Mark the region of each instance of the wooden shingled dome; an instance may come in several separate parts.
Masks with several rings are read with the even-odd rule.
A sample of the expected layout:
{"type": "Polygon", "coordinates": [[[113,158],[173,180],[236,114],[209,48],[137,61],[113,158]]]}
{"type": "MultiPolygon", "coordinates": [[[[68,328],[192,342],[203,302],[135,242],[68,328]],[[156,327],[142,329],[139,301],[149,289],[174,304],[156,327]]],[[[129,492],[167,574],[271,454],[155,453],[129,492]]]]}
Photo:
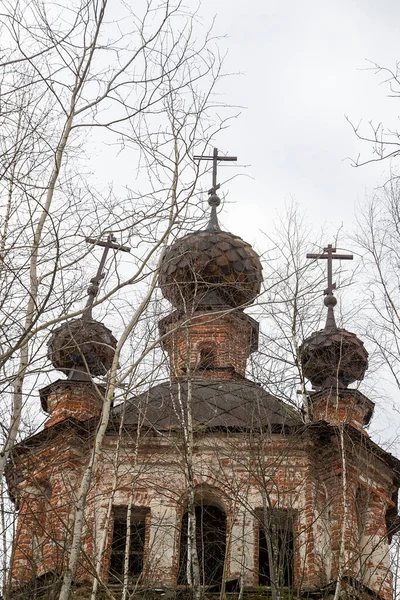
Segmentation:
{"type": "Polygon", "coordinates": [[[345,388],[351,383],[357,380],[362,380],[368,365],[368,354],[362,341],[353,333],[338,328],[332,331],[324,329],[317,332],[304,341],[300,349],[303,373],[311,382],[315,388],[323,388],[337,385],[345,388]]]}
{"type": "Polygon", "coordinates": [[[87,372],[92,376],[104,376],[111,367],[117,342],[110,330],[103,323],[93,320],[87,320],[80,318],[65,323],[53,331],[48,344],[48,355],[55,368],[68,375],[73,370],[87,372]]]}
{"type": "Polygon", "coordinates": [[[262,267],[258,256],[251,246],[239,237],[227,232],[207,230],[192,233],[174,242],[166,252],[160,270],[159,282],[164,296],[177,308],[191,302],[196,298],[208,298],[217,296],[226,304],[232,307],[237,307],[254,300],[260,291],[262,279],[262,267]]]}

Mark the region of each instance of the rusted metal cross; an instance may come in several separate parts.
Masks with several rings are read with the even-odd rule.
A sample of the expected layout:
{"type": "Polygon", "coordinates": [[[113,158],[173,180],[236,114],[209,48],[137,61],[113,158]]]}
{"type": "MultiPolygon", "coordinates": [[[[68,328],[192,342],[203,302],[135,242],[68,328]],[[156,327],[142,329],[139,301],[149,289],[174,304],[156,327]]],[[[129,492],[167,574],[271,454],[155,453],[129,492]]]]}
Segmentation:
{"type": "Polygon", "coordinates": [[[305,256],[310,259],[327,259],[327,267],[328,287],[324,291],[324,295],[331,295],[336,288],[336,283],[333,283],[332,278],[332,261],[336,259],[337,260],[353,260],[353,254],[346,255],[340,254],[336,254],[336,248],[329,244],[326,249],[325,247],[322,254],[317,254],[309,253],[305,256]]]}
{"type": "Polygon", "coordinates": [[[105,277],[104,268],[107,258],[109,250],[112,249],[124,252],[130,252],[131,248],[116,243],[116,239],[110,231],[106,240],[101,240],[87,237],[85,239],[88,243],[99,246],[104,247],[103,255],[102,255],[96,275],[90,280],[91,284],[88,289],[88,297],[86,305],[87,310],[84,315],[85,319],[92,319],[92,306],[99,290],[101,280],[105,277]]]}
{"type": "Polygon", "coordinates": [[[214,194],[220,188],[220,184],[217,184],[217,171],[218,161],[228,161],[233,162],[237,161],[237,157],[229,156],[224,156],[218,155],[218,149],[214,148],[212,156],[193,156],[194,160],[209,160],[213,162],[212,177],[212,188],[208,191],[209,195],[214,194]]]}

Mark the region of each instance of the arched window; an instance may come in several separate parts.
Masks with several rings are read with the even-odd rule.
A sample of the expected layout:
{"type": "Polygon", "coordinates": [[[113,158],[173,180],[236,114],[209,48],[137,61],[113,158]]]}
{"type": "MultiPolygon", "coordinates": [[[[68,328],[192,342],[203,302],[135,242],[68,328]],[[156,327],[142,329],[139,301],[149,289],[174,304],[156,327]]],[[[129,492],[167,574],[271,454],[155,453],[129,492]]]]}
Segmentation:
{"type": "Polygon", "coordinates": [[[203,370],[209,370],[215,368],[215,347],[211,344],[204,344],[199,347],[198,364],[198,369],[203,370]]]}
{"type": "MultiPolygon", "coordinates": [[[[214,592],[220,590],[223,577],[226,546],[226,514],[221,508],[211,503],[203,502],[196,505],[195,509],[196,529],[196,546],[200,569],[200,580],[202,585],[212,587],[214,592]]],[[[188,557],[188,529],[189,525],[188,512],[183,513],[180,540],[180,554],[178,580],[178,585],[189,585],[191,582],[191,568],[190,557],[188,557]]]]}

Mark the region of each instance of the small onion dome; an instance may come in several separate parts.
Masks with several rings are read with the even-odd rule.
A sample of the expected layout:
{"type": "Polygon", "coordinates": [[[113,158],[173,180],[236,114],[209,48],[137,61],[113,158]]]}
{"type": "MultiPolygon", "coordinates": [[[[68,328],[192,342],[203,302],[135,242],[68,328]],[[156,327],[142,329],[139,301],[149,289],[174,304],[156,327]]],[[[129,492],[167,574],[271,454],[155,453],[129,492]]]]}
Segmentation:
{"type": "Polygon", "coordinates": [[[223,232],[216,227],[210,227],[205,230],[191,233],[177,240],[167,249],[160,268],[159,283],[164,296],[177,308],[181,307],[194,300],[204,305],[209,301],[215,304],[215,297],[219,298],[222,304],[226,304],[230,307],[236,307],[254,300],[260,291],[262,279],[262,267],[258,256],[251,246],[239,237],[227,232],[223,232]]]}
{"type": "Polygon", "coordinates": [[[81,318],[66,322],[52,332],[48,345],[48,356],[55,368],[68,375],[74,370],[88,373],[92,376],[104,376],[111,367],[117,342],[111,332],[103,323],[89,319],[81,318]]]}
{"type": "Polygon", "coordinates": [[[368,354],[362,341],[358,339],[356,335],[344,329],[326,328],[315,333],[305,340],[300,348],[303,372],[305,376],[310,380],[314,388],[338,387],[345,388],[354,381],[363,379],[366,370],[368,366],[368,354]]]}

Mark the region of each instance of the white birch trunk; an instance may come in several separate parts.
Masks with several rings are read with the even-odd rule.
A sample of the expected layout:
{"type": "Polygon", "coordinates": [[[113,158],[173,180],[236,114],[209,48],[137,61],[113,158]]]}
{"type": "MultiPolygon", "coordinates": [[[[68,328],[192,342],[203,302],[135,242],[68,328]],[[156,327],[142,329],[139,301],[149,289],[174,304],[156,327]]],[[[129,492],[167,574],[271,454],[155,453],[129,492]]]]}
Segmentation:
{"type": "Polygon", "coordinates": [[[187,439],[186,456],[187,467],[188,487],[188,556],[190,556],[190,564],[191,582],[194,600],[200,600],[201,596],[201,587],[200,568],[198,556],[196,534],[195,491],[193,467],[193,425],[192,404],[193,400],[192,395],[192,385],[189,373],[187,384],[187,430],[186,435],[187,439]],[[189,542],[190,544],[190,555],[189,552],[189,542]]]}
{"type": "MultiPolygon", "coordinates": [[[[60,169],[67,141],[71,131],[73,115],[73,110],[71,106],[70,114],[65,124],[64,131],[55,155],[55,166],[49,182],[46,199],[39,221],[35,230],[30,261],[30,278],[29,295],[23,331],[27,334],[30,330],[34,321],[38,297],[39,284],[37,271],[38,265],[39,250],[44,226],[49,214],[60,169]]],[[[22,410],[23,386],[29,362],[29,344],[26,340],[21,346],[19,364],[16,376],[13,385],[13,397],[11,411],[10,426],[4,444],[0,451],[0,474],[3,475],[5,467],[16,441],[20,426],[22,410]]]]}
{"type": "Polygon", "coordinates": [[[346,530],[348,519],[348,510],[349,510],[347,498],[347,466],[345,450],[344,430],[344,426],[340,424],[340,445],[342,468],[342,490],[343,512],[340,547],[338,559],[338,569],[337,580],[335,588],[334,600],[339,600],[341,588],[345,558],[346,530]]]}
{"type": "Polygon", "coordinates": [[[131,530],[132,526],[131,522],[132,514],[132,496],[131,494],[129,501],[127,509],[127,523],[126,542],[125,547],[124,566],[123,583],[122,600],[126,600],[127,595],[128,591],[129,577],[129,561],[131,538],[131,530]]]}
{"type": "Polygon", "coordinates": [[[74,576],[78,565],[83,528],[84,514],[84,510],[87,496],[92,478],[100,456],[101,450],[109,419],[117,375],[118,364],[121,351],[129,335],[133,330],[146,307],[150,299],[156,285],[157,279],[157,270],[153,276],[149,290],[125,329],[117,345],[110,373],[110,382],[104,402],[101,416],[94,443],[92,454],[89,463],[84,472],[78,494],[78,499],[75,512],[72,539],[67,569],[64,576],[60,594],[59,600],[68,600],[74,576]]]}
{"type": "MultiPolygon", "coordinates": [[[[158,268],[163,256],[162,251],[157,266],[154,272],[147,293],[132,317],[118,341],[109,377],[109,386],[104,400],[99,424],[96,434],[91,457],[83,475],[78,493],[78,499],[76,507],[68,565],[64,575],[59,600],[68,600],[74,576],[78,565],[83,529],[84,508],[92,477],[99,459],[105,434],[107,429],[117,376],[118,365],[121,352],[128,337],[134,329],[150,301],[158,280],[158,268]]],[[[147,258],[143,261],[145,265],[150,258],[160,247],[164,246],[175,220],[176,192],[178,182],[176,174],[173,182],[169,225],[160,240],[149,253],[147,258]]]]}

